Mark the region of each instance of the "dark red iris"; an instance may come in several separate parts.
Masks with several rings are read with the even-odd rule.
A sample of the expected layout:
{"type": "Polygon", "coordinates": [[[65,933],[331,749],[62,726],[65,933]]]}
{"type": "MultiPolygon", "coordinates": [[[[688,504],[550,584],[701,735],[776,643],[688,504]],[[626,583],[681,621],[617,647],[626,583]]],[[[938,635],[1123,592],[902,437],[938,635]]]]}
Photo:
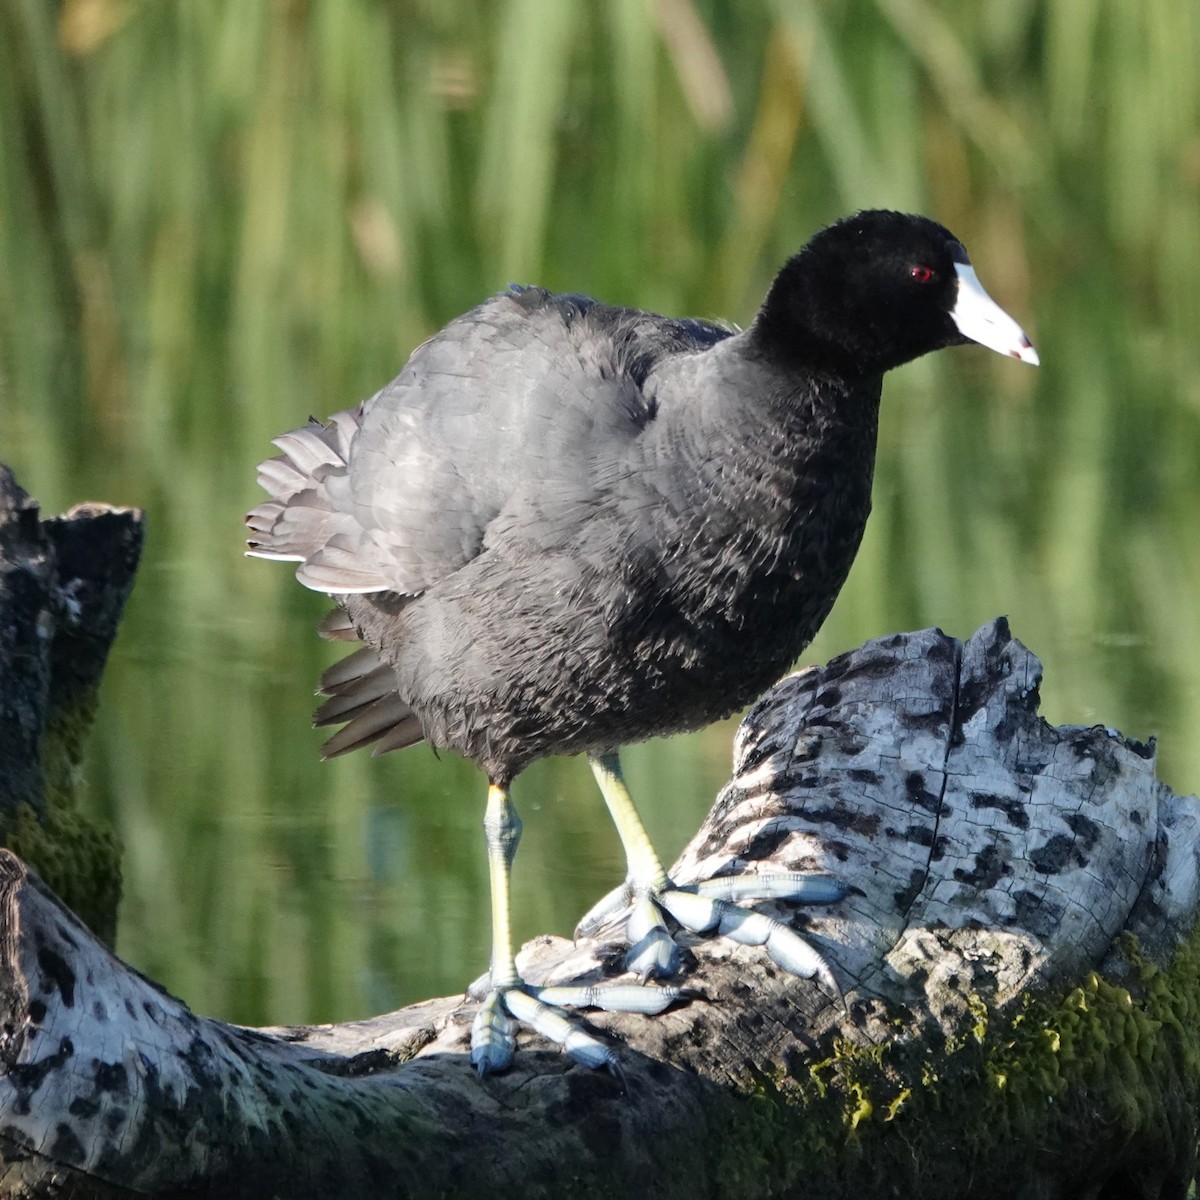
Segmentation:
{"type": "Polygon", "coordinates": [[[933,278],[935,273],[931,267],[923,264],[918,264],[911,267],[911,275],[917,282],[922,283],[930,282],[933,278]]]}

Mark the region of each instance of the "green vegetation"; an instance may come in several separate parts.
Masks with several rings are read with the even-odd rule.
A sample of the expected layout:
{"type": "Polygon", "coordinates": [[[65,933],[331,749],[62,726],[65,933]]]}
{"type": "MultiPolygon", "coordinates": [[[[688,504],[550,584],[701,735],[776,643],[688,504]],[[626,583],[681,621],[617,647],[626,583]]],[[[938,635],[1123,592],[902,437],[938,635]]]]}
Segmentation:
{"type": "Polygon", "coordinates": [[[1089,1180],[1104,1195],[1150,1195],[1163,1180],[1186,1172],[1195,1139],[1200,1042],[1195,1019],[1200,990],[1196,937],[1191,938],[1164,971],[1145,961],[1134,939],[1127,939],[1113,969],[1125,972],[1128,988],[1091,973],[1065,993],[1025,996],[1017,1012],[990,1020],[984,1000],[957,1035],[944,1040],[936,1032],[912,1042],[861,1047],[839,1042],[828,1060],[801,1066],[802,1075],[757,1082],[753,1109],[734,1112],[714,1166],[719,1195],[1033,1195],[1076,1194],[1089,1180]]]}
{"type": "MultiPolygon", "coordinates": [[[[4,0],[0,5],[0,455],[48,511],[87,497],[144,506],[150,520],[146,557],[105,687],[89,768],[91,814],[111,819],[127,849],[120,950],[202,1011],[251,1022],[343,1018],[463,985],[486,962],[483,780],[462,763],[419,751],[319,765],[308,718],[315,675],[334,653],[309,633],[323,606],[282,568],[242,559],[240,514],[257,499],[252,470],[275,433],[360,400],[392,376],[421,337],[510,280],[537,282],[666,311],[749,319],[775,268],[821,224],[860,206],[912,208],[938,217],[964,238],[989,289],[1031,332],[1045,365],[1036,372],[978,350],[956,350],[898,372],[886,394],[874,517],[853,575],[810,656],[822,659],[875,634],[936,624],[961,637],[1000,611],[1047,665],[1046,715],[1161,736],[1164,775],[1180,789],[1200,783],[1200,549],[1200,9],[1188,0],[1019,0],[975,6],[925,0],[618,0],[595,6],[572,0],[204,0],[4,0]]],[[[527,831],[517,875],[517,933],[561,931],[619,876],[620,855],[583,765],[551,761],[517,784],[527,831]]],[[[665,852],[683,844],[727,770],[729,727],[632,753],[628,772],[665,852]]]]}

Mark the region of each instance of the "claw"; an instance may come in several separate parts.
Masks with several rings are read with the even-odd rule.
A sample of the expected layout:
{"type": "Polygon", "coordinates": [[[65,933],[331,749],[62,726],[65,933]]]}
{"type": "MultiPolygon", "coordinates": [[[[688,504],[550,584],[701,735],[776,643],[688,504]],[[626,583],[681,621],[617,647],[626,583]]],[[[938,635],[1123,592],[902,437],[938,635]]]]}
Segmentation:
{"type": "Polygon", "coordinates": [[[625,1081],[617,1054],[606,1042],[569,1017],[559,1006],[593,1007],[605,1010],[657,1015],[686,995],[680,988],[629,985],[599,986],[563,986],[535,989],[522,985],[489,993],[481,1005],[472,1027],[470,1060],[481,1078],[507,1068],[514,1058],[516,1025],[518,1021],[559,1046],[575,1061],[589,1069],[606,1068],[624,1085],[625,1081]]]}
{"type": "Polygon", "coordinates": [[[831,969],[823,956],[807,941],[786,925],[776,922],[767,939],[765,945],[768,954],[774,962],[788,972],[806,978],[816,978],[841,1001],[842,995],[841,990],[831,969]]]}
{"type": "MultiPolygon", "coordinates": [[[[831,969],[823,957],[812,945],[781,921],[714,895],[706,894],[710,889],[705,888],[704,893],[671,889],[661,894],[657,900],[681,925],[695,933],[715,932],[744,945],[762,945],[774,962],[785,970],[802,978],[816,978],[834,995],[842,1000],[842,994],[831,969]]],[[[830,881],[844,894],[846,888],[837,881],[830,881]]],[[[746,877],[737,877],[739,888],[732,889],[736,894],[746,877]]],[[[783,883],[789,876],[774,876],[783,883]]]]}
{"type": "Polygon", "coordinates": [[[634,901],[627,927],[627,935],[631,944],[624,961],[626,969],[644,979],[670,975],[679,970],[681,951],[670,935],[662,919],[659,908],[648,895],[644,894],[634,901]]]}
{"type": "MultiPolygon", "coordinates": [[[[593,908],[578,925],[577,935],[597,930],[629,907],[627,933],[631,946],[625,957],[625,967],[643,978],[677,972],[681,954],[662,917],[665,912],[684,929],[699,935],[716,933],[744,945],[761,946],[780,968],[801,978],[816,978],[832,995],[845,1002],[832,970],[820,952],[782,921],[737,903],[748,899],[783,900],[806,904],[834,904],[845,898],[850,887],[833,876],[802,872],[772,872],[721,876],[677,888],[668,878],[665,885],[635,887],[628,879],[593,908]]],[[[682,995],[678,989],[631,987],[627,997],[619,987],[600,989],[610,997],[600,1001],[588,989],[554,992],[564,1004],[595,1004],[613,1011],[632,1011],[653,1015],[663,1010],[682,995]]]]}
{"type": "Polygon", "coordinates": [[[772,960],[785,970],[803,978],[817,978],[841,999],[841,993],[831,970],[822,955],[809,943],[784,923],[766,915],[722,902],[723,909],[718,933],[742,944],[764,946],[772,960]]]}
{"type": "Polygon", "coordinates": [[[572,1027],[562,1043],[563,1049],[574,1061],[590,1069],[605,1068],[620,1081],[623,1091],[625,1087],[625,1077],[616,1053],[599,1039],[577,1027],[572,1027]]]}
{"type": "Polygon", "coordinates": [[[643,980],[674,975],[679,969],[682,958],[680,948],[664,928],[654,930],[630,947],[624,959],[625,968],[643,980]]]}

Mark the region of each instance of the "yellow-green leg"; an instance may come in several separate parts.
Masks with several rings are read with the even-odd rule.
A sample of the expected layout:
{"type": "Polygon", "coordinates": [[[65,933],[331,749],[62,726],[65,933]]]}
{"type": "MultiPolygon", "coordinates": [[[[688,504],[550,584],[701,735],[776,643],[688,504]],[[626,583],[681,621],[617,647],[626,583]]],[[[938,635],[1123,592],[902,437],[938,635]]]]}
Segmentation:
{"type": "Polygon", "coordinates": [[[669,880],[642,822],[624,778],[618,754],[614,752],[589,755],[589,763],[613,820],[625,851],[627,862],[627,878],[634,887],[660,891],[667,887],[669,880]]]}
{"type": "MultiPolygon", "coordinates": [[[[673,974],[680,966],[681,952],[667,928],[657,899],[671,890],[671,883],[646,831],[625,781],[617,752],[589,755],[589,763],[613,820],[627,859],[626,881],[616,894],[616,907],[630,907],[627,933],[631,945],[625,959],[625,967],[645,979],[673,974]]],[[[585,917],[581,925],[600,916],[613,901],[611,896],[585,917]]]]}
{"type": "Polygon", "coordinates": [[[646,978],[672,974],[680,967],[681,953],[666,925],[664,912],[693,934],[715,933],[746,945],[763,945],[775,962],[801,977],[817,977],[840,996],[833,974],[820,954],[782,921],[740,906],[736,901],[748,898],[785,899],[803,903],[833,903],[845,896],[846,886],[829,877],[796,872],[727,876],[680,888],[671,881],[655,851],[634,804],[615,752],[589,754],[589,763],[610,812],[626,854],[627,872],[625,882],[602,900],[580,921],[576,935],[592,935],[618,915],[628,912],[626,968],[646,978]]]}
{"type": "MultiPolygon", "coordinates": [[[[644,978],[676,972],[682,955],[665,925],[664,911],[693,933],[716,932],[745,944],[763,945],[774,960],[797,975],[818,977],[836,993],[836,982],[820,954],[779,921],[729,902],[749,895],[828,903],[844,895],[845,887],[827,878],[794,874],[726,877],[683,889],[675,888],[654,850],[625,783],[616,753],[589,755],[589,760],[626,852],[626,882],[581,921],[597,926],[628,910],[629,949],[625,966],[644,978]]],[[[561,1007],[595,1007],[650,1015],[659,1013],[682,996],[680,988],[637,985],[585,985],[539,988],[526,985],[516,969],[510,918],[510,878],[523,826],[503,785],[490,783],[485,821],[492,908],[492,950],[488,985],[471,1034],[471,1062],[481,1076],[507,1068],[513,1059],[517,1021],[557,1043],[580,1064],[593,1068],[604,1066],[620,1076],[619,1064],[613,1049],[563,1012],[561,1007]]]]}
{"type": "Polygon", "coordinates": [[[502,994],[520,983],[515,964],[511,931],[511,872],[522,830],[522,823],[504,787],[493,783],[489,785],[487,806],[484,823],[490,876],[492,939],[489,990],[474,1021],[471,1042],[471,1062],[481,1076],[504,1069],[511,1063],[515,1047],[514,1025],[503,1004],[502,994]]]}
{"type": "Polygon", "coordinates": [[[493,782],[490,786],[484,824],[489,865],[492,912],[492,952],[487,988],[473,1025],[471,1039],[471,1062],[481,1077],[508,1068],[514,1056],[516,1023],[520,1022],[560,1045],[578,1063],[591,1068],[606,1067],[619,1077],[620,1067],[613,1049],[563,1012],[560,1006],[584,1006],[654,1014],[662,1011],[679,997],[679,988],[620,987],[601,989],[587,985],[540,989],[525,985],[516,968],[510,917],[511,907],[510,878],[523,826],[504,787],[493,782]]]}
{"type": "Polygon", "coordinates": [[[512,866],[521,837],[523,825],[505,789],[492,783],[489,788],[484,826],[487,843],[491,898],[492,942],[490,979],[493,990],[515,986],[519,981],[515,965],[511,931],[511,892],[510,885],[512,866]]]}

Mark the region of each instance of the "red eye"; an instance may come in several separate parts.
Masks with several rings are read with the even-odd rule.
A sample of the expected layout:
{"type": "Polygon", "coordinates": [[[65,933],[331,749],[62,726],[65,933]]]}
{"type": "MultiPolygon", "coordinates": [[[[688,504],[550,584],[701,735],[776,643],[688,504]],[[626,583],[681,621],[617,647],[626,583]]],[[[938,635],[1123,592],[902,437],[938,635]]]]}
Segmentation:
{"type": "Polygon", "coordinates": [[[935,272],[929,266],[922,264],[913,265],[910,272],[913,279],[920,283],[928,283],[934,278],[935,272]]]}

